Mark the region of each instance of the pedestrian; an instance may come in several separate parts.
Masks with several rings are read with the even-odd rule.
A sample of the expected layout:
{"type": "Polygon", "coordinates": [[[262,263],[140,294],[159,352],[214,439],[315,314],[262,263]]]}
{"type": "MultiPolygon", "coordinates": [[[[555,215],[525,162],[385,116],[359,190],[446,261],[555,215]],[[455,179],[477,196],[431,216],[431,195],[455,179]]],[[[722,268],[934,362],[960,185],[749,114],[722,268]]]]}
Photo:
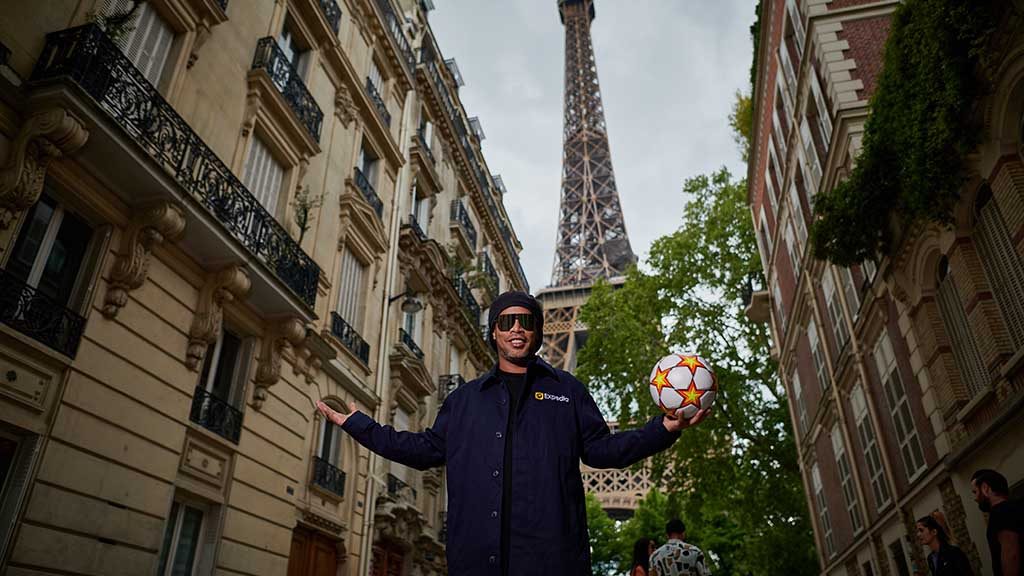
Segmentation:
{"type": "Polygon", "coordinates": [[[706,566],[704,554],[699,548],[686,542],[686,528],[682,520],[678,518],[673,518],[666,525],[667,542],[651,555],[649,576],[709,576],[710,572],[706,566]]]}
{"type": "Polygon", "coordinates": [[[1024,572],[1024,559],[1022,559],[1021,544],[1024,537],[1024,504],[1019,500],[1010,500],[1007,479],[997,471],[989,469],[980,469],[973,474],[971,480],[972,493],[981,511],[989,514],[987,530],[986,534],[991,556],[993,576],[1021,576],[1024,572]]]}
{"type": "Polygon", "coordinates": [[[650,557],[656,549],[656,543],[653,539],[646,537],[642,537],[635,542],[633,550],[633,557],[629,576],[649,576],[650,557]]]}
{"type": "Polygon", "coordinates": [[[946,531],[933,515],[927,515],[917,520],[917,536],[920,543],[931,550],[927,558],[928,565],[932,576],[973,576],[973,571],[966,555],[961,549],[950,543],[946,531]]]}
{"type": "Polygon", "coordinates": [[[592,575],[580,461],[594,468],[625,468],[671,446],[684,428],[700,423],[709,411],[702,410],[689,420],[657,416],[638,429],[611,434],[597,405],[585,387],[570,373],[554,368],[535,355],[543,339],[543,311],[537,300],[522,291],[501,293],[491,304],[488,321],[488,344],[497,351],[498,363],[482,376],[456,389],[446,398],[432,426],[421,433],[399,432],[390,426],[382,426],[350,404],[348,414],[338,413],[320,401],[317,408],[365,447],[390,460],[420,470],[445,465],[447,470],[448,502],[447,562],[450,576],[549,574],[569,576],[592,575]]]}

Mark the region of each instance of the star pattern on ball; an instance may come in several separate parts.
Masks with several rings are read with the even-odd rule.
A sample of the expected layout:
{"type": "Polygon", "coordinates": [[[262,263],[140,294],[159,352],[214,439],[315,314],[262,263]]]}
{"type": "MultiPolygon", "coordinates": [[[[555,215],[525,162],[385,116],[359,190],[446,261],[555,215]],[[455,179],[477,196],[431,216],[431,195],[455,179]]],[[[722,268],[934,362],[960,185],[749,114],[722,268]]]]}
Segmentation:
{"type": "Polygon", "coordinates": [[[692,405],[700,408],[700,400],[704,393],[704,391],[698,389],[692,381],[688,389],[682,390],[678,390],[683,399],[683,403],[681,407],[684,407],[688,405],[692,405]]]}
{"type": "Polygon", "coordinates": [[[706,368],[706,366],[699,360],[697,356],[691,355],[688,356],[684,355],[679,355],[680,360],[677,366],[685,366],[689,368],[692,374],[694,373],[697,367],[702,367],[706,368]]]}
{"type": "Polygon", "coordinates": [[[663,388],[671,386],[667,378],[668,375],[671,369],[662,370],[657,367],[655,375],[651,382],[657,389],[658,394],[660,394],[663,388]]]}

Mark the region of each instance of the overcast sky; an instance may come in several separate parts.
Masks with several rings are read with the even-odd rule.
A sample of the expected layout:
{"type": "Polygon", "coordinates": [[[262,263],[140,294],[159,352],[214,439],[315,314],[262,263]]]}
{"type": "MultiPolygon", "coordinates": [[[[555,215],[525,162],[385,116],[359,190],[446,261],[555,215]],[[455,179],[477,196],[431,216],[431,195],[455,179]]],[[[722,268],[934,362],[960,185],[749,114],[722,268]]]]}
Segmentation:
{"type": "MultiPolygon", "coordinates": [[[[749,34],[756,0],[597,0],[592,32],[617,184],[633,249],[643,259],[655,239],[678,229],[684,200],[681,187],[685,178],[728,166],[735,176],[745,171],[727,122],[736,89],[747,89],[752,50],[749,34]]],[[[430,21],[445,58],[455,58],[465,80],[459,95],[470,117],[479,115],[486,138],[482,147],[492,173],[501,174],[508,190],[504,203],[523,246],[521,257],[533,293],[551,283],[560,193],[564,59],[564,35],[555,0],[435,0],[430,21]]]]}

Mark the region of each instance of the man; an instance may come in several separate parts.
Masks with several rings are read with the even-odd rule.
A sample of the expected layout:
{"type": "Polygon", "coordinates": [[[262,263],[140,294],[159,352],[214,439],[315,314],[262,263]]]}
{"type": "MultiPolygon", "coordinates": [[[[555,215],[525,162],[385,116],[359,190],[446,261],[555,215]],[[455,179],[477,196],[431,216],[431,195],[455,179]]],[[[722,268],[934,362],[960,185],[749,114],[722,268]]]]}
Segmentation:
{"type": "Polygon", "coordinates": [[[640,429],[611,434],[597,406],[585,387],[569,373],[554,368],[536,356],[543,336],[543,312],[537,300],[523,292],[506,292],[494,300],[489,311],[489,343],[498,353],[498,364],[483,376],[456,389],[445,400],[432,427],[421,433],[398,432],[389,426],[381,426],[350,404],[348,415],[337,413],[321,402],[317,408],[367,448],[395,462],[418,469],[446,465],[448,489],[448,567],[450,576],[513,575],[591,575],[583,488],[579,468],[579,460],[595,468],[624,468],[672,445],[682,429],[700,423],[708,413],[705,409],[688,421],[657,416],[640,429]]]}
{"type": "Polygon", "coordinates": [[[686,534],[685,525],[681,519],[673,518],[666,525],[666,530],[668,541],[651,555],[649,576],[706,576],[711,575],[705,564],[703,552],[697,547],[685,542],[686,534]]]}
{"type": "Polygon", "coordinates": [[[989,514],[988,526],[986,534],[990,550],[993,576],[1021,576],[1024,565],[1021,554],[1021,543],[1024,532],[1024,504],[1020,500],[1010,501],[1007,479],[1001,474],[991,469],[981,469],[972,474],[971,485],[972,493],[981,511],[989,514]]]}

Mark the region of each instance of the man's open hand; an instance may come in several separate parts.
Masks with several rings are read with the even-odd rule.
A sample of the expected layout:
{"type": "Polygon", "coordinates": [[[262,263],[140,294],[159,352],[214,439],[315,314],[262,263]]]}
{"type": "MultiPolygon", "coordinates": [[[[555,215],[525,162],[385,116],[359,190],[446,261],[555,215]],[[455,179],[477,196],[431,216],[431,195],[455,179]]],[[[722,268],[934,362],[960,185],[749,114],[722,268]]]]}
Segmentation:
{"type": "Polygon", "coordinates": [[[357,411],[356,405],[354,402],[350,402],[348,406],[349,412],[347,414],[336,411],[322,401],[318,401],[316,404],[317,409],[329,420],[337,426],[342,426],[351,415],[357,411]]]}
{"type": "Polygon", "coordinates": [[[678,432],[689,427],[695,426],[704,420],[710,412],[711,408],[707,408],[698,411],[692,418],[686,419],[675,416],[665,415],[663,419],[663,423],[666,429],[670,432],[678,432]]]}

